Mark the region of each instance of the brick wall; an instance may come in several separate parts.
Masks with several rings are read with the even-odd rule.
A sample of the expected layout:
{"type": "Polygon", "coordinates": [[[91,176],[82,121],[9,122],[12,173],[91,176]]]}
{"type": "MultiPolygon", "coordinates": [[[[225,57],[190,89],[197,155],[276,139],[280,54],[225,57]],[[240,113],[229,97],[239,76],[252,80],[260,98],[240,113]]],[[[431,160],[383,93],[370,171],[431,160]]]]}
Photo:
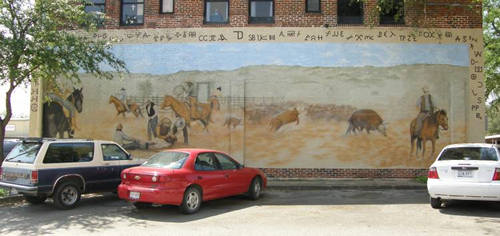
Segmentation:
{"type": "MultiPolygon", "coordinates": [[[[151,28],[214,27],[244,27],[248,26],[271,27],[316,27],[325,25],[332,26],[337,26],[337,0],[321,0],[321,13],[305,13],[305,0],[275,0],[275,9],[274,24],[248,24],[249,0],[229,0],[229,24],[204,24],[204,0],[175,0],[174,13],[168,14],[160,14],[160,0],[145,0],[144,18],[145,24],[137,26],[120,26],[121,0],[106,0],[106,13],[110,19],[106,23],[106,28],[110,29],[151,28]]],[[[407,4],[405,12],[405,21],[407,26],[415,26],[445,28],[482,28],[481,5],[473,2],[476,0],[428,0],[427,5],[407,4]]],[[[375,8],[377,0],[366,0],[364,7],[365,25],[368,21],[377,24],[378,20],[375,13],[370,14],[375,8]]]]}
{"type": "Polygon", "coordinates": [[[338,169],[316,168],[263,168],[262,170],[266,175],[267,177],[274,178],[414,178],[418,176],[427,176],[427,169],[338,169]]]}

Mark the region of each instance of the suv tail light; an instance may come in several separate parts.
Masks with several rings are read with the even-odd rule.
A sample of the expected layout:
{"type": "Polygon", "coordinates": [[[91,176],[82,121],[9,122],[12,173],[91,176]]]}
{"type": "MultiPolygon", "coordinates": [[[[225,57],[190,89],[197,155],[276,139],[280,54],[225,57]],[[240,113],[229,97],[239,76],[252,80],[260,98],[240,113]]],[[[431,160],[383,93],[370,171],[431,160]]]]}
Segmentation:
{"type": "Polygon", "coordinates": [[[37,184],[38,182],[38,171],[32,171],[31,174],[31,183],[33,184],[37,184]]]}
{"type": "Polygon", "coordinates": [[[428,173],[428,178],[431,179],[439,179],[439,174],[438,176],[437,168],[435,167],[430,167],[428,173]]]}
{"type": "Polygon", "coordinates": [[[491,180],[496,181],[500,181],[500,168],[496,168],[494,174],[493,179],[491,180]]]}

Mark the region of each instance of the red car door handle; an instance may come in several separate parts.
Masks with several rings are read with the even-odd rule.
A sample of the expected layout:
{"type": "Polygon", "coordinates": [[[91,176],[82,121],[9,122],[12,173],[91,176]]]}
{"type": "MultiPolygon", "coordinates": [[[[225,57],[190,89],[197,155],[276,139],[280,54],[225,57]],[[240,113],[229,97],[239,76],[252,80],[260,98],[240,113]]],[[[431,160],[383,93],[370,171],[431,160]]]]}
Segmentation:
{"type": "Polygon", "coordinates": [[[196,177],[201,180],[202,179],[204,178],[201,176],[196,177]]]}
{"type": "Polygon", "coordinates": [[[225,174],[225,177],[228,178],[229,178],[229,174],[225,174]]]}

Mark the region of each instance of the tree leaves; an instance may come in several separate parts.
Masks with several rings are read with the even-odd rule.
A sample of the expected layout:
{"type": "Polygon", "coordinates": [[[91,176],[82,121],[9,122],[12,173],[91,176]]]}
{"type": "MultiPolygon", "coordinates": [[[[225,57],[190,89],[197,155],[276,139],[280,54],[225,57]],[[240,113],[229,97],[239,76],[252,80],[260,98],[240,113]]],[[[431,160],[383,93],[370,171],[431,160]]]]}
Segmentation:
{"type": "MultiPolygon", "coordinates": [[[[10,94],[19,85],[38,80],[54,82],[56,78],[79,82],[79,72],[85,72],[92,73],[96,78],[107,79],[112,79],[112,72],[101,69],[102,65],[106,64],[115,71],[126,72],[127,70],[124,62],[111,53],[111,45],[106,41],[89,39],[86,35],[97,30],[96,15],[84,12],[85,0],[0,0],[0,83],[9,85],[6,100],[6,116],[0,119],[0,142],[3,141],[6,126],[11,116],[10,94]],[[78,30],[85,33],[78,33],[71,30],[78,30]]],[[[2,150],[0,144],[0,156],[2,150]]]]}
{"type": "MultiPolygon", "coordinates": [[[[490,106],[492,109],[497,110],[500,103],[499,94],[500,96],[500,2],[497,0],[483,0],[483,33],[484,47],[485,71],[486,97],[492,99],[490,106]]],[[[490,116],[494,114],[490,112],[490,116]]]]}

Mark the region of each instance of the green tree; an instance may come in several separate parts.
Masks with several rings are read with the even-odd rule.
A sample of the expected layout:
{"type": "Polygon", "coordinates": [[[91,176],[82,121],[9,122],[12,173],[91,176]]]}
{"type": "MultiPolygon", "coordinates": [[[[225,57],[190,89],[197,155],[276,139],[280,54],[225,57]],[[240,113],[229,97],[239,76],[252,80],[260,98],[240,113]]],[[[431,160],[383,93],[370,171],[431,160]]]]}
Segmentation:
{"type": "MultiPolygon", "coordinates": [[[[484,48],[485,70],[486,97],[494,98],[493,99],[490,105],[493,109],[492,110],[498,111],[498,106],[500,103],[500,31],[500,1],[496,0],[483,0],[483,32],[484,48]]],[[[491,116],[497,114],[489,112],[491,116]]]]}
{"type": "Polygon", "coordinates": [[[488,127],[487,134],[489,135],[500,134],[500,116],[499,116],[497,111],[491,111],[491,109],[488,113],[488,127]]]}
{"type": "MultiPolygon", "coordinates": [[[[6,124],[10,121],[12,115],[11,94],[18,86],[29,83],[47,81],[48,83],[55,82],[56,78],[79,82],[79,72],[83,71],[93,74],[97,78],[112,79],[112,71],[126,71],[124,62],[112,54],[110,50],[111,46],[110,41],[96,40],[86,37],[87,33],[97,30],[98,16],[85,13],[84,6],[87,2],[83,0],[0,0],[0,83],[8,86],[5,103],[6,113],[4,117],[0,117],[0,144],[4,141],[6,124]],[[111,68],[111,72],[100,68],[104,64],[111,68]]],[[[3,159],[3,146],[0,145],[0,164],[3,159]]]]}

